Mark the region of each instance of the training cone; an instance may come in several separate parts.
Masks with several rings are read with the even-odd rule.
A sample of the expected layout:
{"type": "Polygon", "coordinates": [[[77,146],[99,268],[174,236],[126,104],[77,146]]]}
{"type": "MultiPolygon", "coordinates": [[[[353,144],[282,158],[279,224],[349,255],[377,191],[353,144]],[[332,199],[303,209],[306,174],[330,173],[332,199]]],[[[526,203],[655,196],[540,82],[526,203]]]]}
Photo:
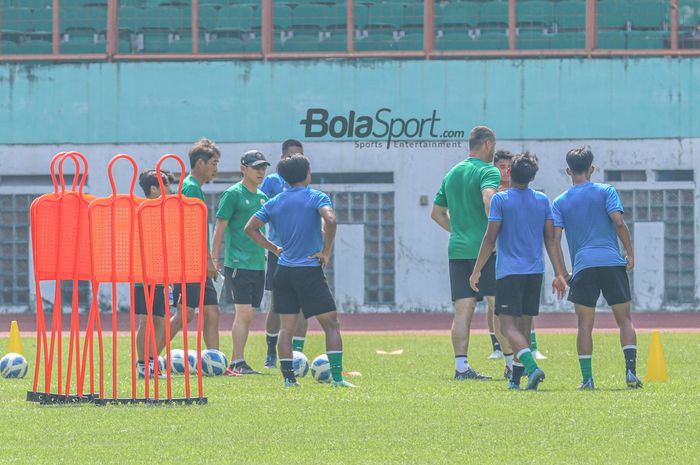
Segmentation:
{"type": "Polygon", "coordinates": [[[11,323],[9,340],[8,349],[8,353],[16,353],[24,356],[24,351],[21,340],[17,321],[12,321],[11,323]]]}
{"type": "Polygon", "coordinates": [[[649,350],[645,382],[669,382],[669,377],[668,370],[665,359],[659,330],[653,330],[649,350]]]}

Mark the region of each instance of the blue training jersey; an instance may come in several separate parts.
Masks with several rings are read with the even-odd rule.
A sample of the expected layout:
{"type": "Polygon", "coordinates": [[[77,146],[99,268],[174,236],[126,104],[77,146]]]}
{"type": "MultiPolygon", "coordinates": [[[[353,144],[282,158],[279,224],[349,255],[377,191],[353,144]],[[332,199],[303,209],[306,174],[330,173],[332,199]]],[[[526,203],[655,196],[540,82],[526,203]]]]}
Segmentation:
{"type": "Polygon", "coordinates": [[[544,272],[543,246],[545,221],[552,219],[551,207],[545,194],[529,189],[508,188],[508,190],[495,194],[491,200],[489,222],[500,222],[501,226],[497,240],[496,273],[496,279],[501,279],[509,275],[524,274],[540,274],[544,272]]]}
{"type": "MultiPolygon", "coordinates": [[[[260,187],[261,190],[271,199],[291,186],[277,173],[273,173],[266,176],[260,187]]],[[[278,244],[279,238],[271,223],[268,228],[268,239],[273,243],[278,244]]]]}
{"type": "Polygon", "coordinates": [[[277,232],[279,241],[278,245],[282,247],[283,251],[279,258],[278,265],[291,267],[312,266],[320,266],[319,258],[308,258],[323,250],[323,239],[321,229],[322,219],[318,210],[325,206],[332,206],[329,196],[317,190],[301,186],[293,186],[266,202],[263,206],[254,216],[258,219],[273,226],[277,232]]]}
{"type": "Polygon", "coordinates": [[[593,267],[610,266],[626,266],[626,261],[621,253],[615,228],[609,216],[613,212],[624,213],[622,204],[614,187],[606,184],[588,182],[583,184],[574,186],[556,198],[553,203],[552,210],[554,226],[563,228],[567,239],[574,275],[584,269],[593,267]]]}

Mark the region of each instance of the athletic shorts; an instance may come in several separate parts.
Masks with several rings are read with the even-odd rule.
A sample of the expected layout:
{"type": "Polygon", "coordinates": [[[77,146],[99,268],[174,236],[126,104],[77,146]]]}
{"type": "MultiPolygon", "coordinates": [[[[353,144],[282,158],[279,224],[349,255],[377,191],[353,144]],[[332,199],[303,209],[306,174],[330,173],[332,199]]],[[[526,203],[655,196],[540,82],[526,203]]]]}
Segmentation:
{"type": "MultiPolygon", "coordinates": [[[[200,290],[200,283],[187,283],[186,287],[187,307],[194,308],[199,308],[200,290]]],[[[218,298],[216,290],[211,279],[207,278],[205,283],[204,302],[204,306],[214,305],[218,305],[218,298]]],[[[181,302],[181,284],[173,284],[173,301],[176,306],[181,302]]]]}
{"type": "Polygon", "coordinates": [[[478,284],[479,292],[475,293],[469,284],[469,279],[476,263],[476,259],[449,259],[449,269],[452,300],[453,302],[459,299],[476,297],[478,301],[482,301],[484,296],[494,296],[496,292],[495,277],[495,254],[493,253],[486,263],[481,272],[480,280],[478,284]]]}
{"type": "Polygon", "coordinates": [[[264,289],[270,291],[272,290],[273,284],[273,280],[274,274],[277,268],[278,257],[275,253],[268,252],[267,257],[267,266],[265,278],[265,285],[264,289]]]}
{"type": "Polygon", "coordinates": [[[568,296],[568,300],[576,304],[594,308],[601,293],[610,306],[628,302],[631,301],[631,294],[629,281],[625,266],[608,266],[606,267],[593,267],[584,269],[575,274],[569,284],[570,289],[568,296]]]}
{"type": "Polygon", "coordinates": [[[279,265],[273,279],[273,297],[275,304],[275,313],[282,314],[298,314],[301,310],[306,319],[329,312],[336,311],[336,305],[321,266],[290,267],[279,265]]]}
{"type": "Polygon", "coordinates": [[[496,315],[524,316],[537,316],[539,312],[540,298],[543,276],[543,274],[518,274],[506,276],[496,281],[495,312],[496,315]]]}
{"type": "Polygon", "coordinates": [[[262,299],[264,290],[265,274],[264,270],[258,270],[238,269],[226,267],[224,269],[225,282],[232,295],[231,296],[234,304],[246,304],[258,308],[262,299]]]}
{"type": "MultiPolygon", "coordinates": [[[[156,285],[152,312],[154,316],[164,317],[165,313],[165,302],[163,290],[165,286],[161,285],[156,285]]],[[[145,296],[144,286],[134,286],[135,309],[135,313],[139,315],[147,315],[147,308],[145,296]]]]}

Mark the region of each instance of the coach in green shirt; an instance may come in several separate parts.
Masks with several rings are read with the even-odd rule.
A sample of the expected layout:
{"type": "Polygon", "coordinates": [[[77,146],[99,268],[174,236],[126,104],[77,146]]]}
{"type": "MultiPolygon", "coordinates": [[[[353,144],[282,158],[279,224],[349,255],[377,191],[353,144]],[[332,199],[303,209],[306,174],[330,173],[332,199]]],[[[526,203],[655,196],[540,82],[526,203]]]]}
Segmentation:
{"type": "Polygon", "coordinates": [[[478,373],[469,366],[467,356],[470,327],[477,300],[481,300],[483,295],[495,295],[495,261],[492,257],[482,271],[478,294],[470,288],[469,278],[473,270],[482,240],[488,224],[488,216],[491,199],[498,189],[500,182],[500,171],[492,164],[496,143],[495,132],[484,126],[478,126],[471,130],[469,141],[469,157],[452,168],[445,177],[435,198],[431,216],[443,229],[450,233],[448,251],[451,292],[455,308],[455,314],[452,327],[452,340],[455,356],[455,380],[491,378],[478,373]]]}
{"type": "Polygon", "coordinates": [[[225,237],[224,274],[228,292],[232,292],[235,309],[235,316],[232,329],[233,353],[227,374],[231,376],[250,374],[259,374],[245,362],[244,351],[255,308],[259,307],[264,293],[266,256],[265,250],[254,242],[244,231],[244,226],[269,198],[259,188],[265,177],[266,170],[269,165],[262,153],[256,150],[252,150],[245,153],[241,160],[242,180],[229,188],[222,194],[216,215],[217,219],[215,227],[213,243],[214,256],[218,257],[223,235],[225,237]]]}

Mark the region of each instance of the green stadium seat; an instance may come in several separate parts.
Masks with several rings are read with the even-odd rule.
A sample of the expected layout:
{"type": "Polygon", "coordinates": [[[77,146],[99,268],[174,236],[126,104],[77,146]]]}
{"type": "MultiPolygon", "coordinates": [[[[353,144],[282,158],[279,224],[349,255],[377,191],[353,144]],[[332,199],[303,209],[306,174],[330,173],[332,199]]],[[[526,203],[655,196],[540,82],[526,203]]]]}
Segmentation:
{"type": "Polygon", "coordinates": [[[475,43],[475,48],[479,50],[507,50],[509,47],[509,42],[508,37],[505,32],[497,31],[493,31],[485,30],[487,31],[482,31],[480,35],[476,37],[475,43]]]}
{"type": "Polygon", "coordinates": [[[296,31],[319,31],[323,29],[324,21],[330,16],[330,8],[326,6],[309,4],[310,5],[300,5],[292,11],[292,28],[296,31]]]}
{"type": "Polygon", "coordinates": [[[205,53],[242,53],[246,51],[246,46],[245,41],[237,37],[221,37],[206,43],[200,41],[200,50],[205,53]]]}
{"type": "Polygon", "coordinates": [[[119,0],[119,4],[120,8],[130,7],[137,8],[143,8],[145,5],[145,0],[119,0]]]}
{"type": "Polygon", "coordinates": [[[550,1],[536,1],[519,2],[516,3],[516,23],[519,28],[527,28],[536,29],[549,28],[554,21],[554,4],[550,1]]]}
{"type": "Polygon", "coordinates": [[[3,6],[1,14],[2,16],[0,26],[3,34],[15,34],[28,33],[32,27],[32,10],[28,8],[12,8],[10,7],[6,8],[3,6]]]}
{"type": "Polygon", "coordinates": [[[443,30],[452,29],[467,29],[475,27],[478,22],[479,14],[479,5],[471,2],[456,2],[446,4],[441,7],[437,5],[435,10],[436,16],[436,27],[443,30]]]}
{"type": "Polygon", "coordinates": [[[60,31],[63,33],[67,31],[76,30],[106,31],[107,27],[107,9],[104,7],[61,7],[59,18],[60,31]]]}
{"type": "Polygon", "coordinates": [[[152,30],[173,31],[187,29],[191,29],[191,9],[185,8],[181,8],[170,6],[157,7],[147,8],[143,10],[143,21],[140,27],[145,30],[152,30]]]}
{"type": "Polygon", "coordinates": [[[39,39],[31,39],[18,44],[18,54],[48,54],[52,53],[52,45],[51,41],[47,40],[39,39]]]}
{"type": "Polygon", "coordinates": [[[3,6],[9,6],[15,8],[20,8],[43,9],[50,9],[52,6],[52,0],[12,0],[8,1],[4,0],[2,2],[3,6]]]}
{"type": "Polygon", "coordinates": [[[261,14],[259,9],[252,9],[251,7],[243,5],[232,5],[222,8],[219,12],[216,29],[217,31],[232,32],[244,32],[254,30],[259,30],[261,27],[261,14]]]}
{"type": "Polygon", "coordinates": [[[210,4],[205,5],[200,5],[199,12],[199,26],[200,30],[209,31],[216,29],[217,22],[219,13],[219,8],[210,4]]]}
{"type": "Polygon", "coordinates": [[[551,48],[551,43],[550,36],[543,34],[542,30],[525,29],[524,30],[520,30],[516,38],[516,48],[520,50],[538,50],[551,48]]]}
{"type": "Polygon", "coordinates": [[[321,41],[320,46],[320,51],[339,51],[343,52],[347,51],[347,38],[345,34],[340,32],[332,34],[328,37],[321,41]]]}
{"type": "Polygon", "coordinates": [[[145,53],[162,53],[167,52],[170,46],[170,33],[163,31],[153,31],[151,32],[144,33],[143,40],[143,48],[141,51],[145,53]]]}
{"type": "Polygon", "coordinates": [[[124,31],[137,31],[142,29],[143,23],[144,25],[143,9],[132,6],[121,6],[118,11],[118,18],[119,30],[124,31]]]}
{"type": "Polygon", "coordinates": [[[666,31],[658,31],[651,30],[647,31],[632,31],[628,33],[627,42],[627,49],[662,49],[669,48],[670,44],[670,33],[666,31]]]}
{"type": "Polygon", "coordinates": [[[401,26],[401,30],[422,30],[424,25],[424,5],[421,3],[415,3],[413,4],[409,4],[405,6],[401,26]]]}
{"type": "Polygon", "coordinates": [[[367,24],[367,29],[400,29],[403,16],[403,5],[396,3],[380,3],[369,8],[369,18],[367,24]]]}
{"type": "Polygon", "coordinates": [[[186,34],[182,34],[176,37],[176,40],[172,41],[170,45],[169,52],[172,53],[181,53],[183,54],[192,53],[192,36],[188,33],[186,34]]]}
{"type": "Polygon", "coordinates": [[[670,24],[670,1],[658,0],[635,0],[630,9],[630,20],[632,29],[642,29],[661,28],[665,25],[670,24]]]}
{"type": "Polygon", "coordinates": [[[679,28],[683,30],[688,30],[693,29],[700,24],[700,0],[679,0],[678,5],[678,18],[679,28]]]}
{"type": "Polygon", "coordinates": [[[292,22],[292,9],[286,5],[280,4],[275,3],[273,10],[273,19],[274,29],[278,31],[281,30],[287,30],[291,28],[292,22]]]}
{"type": "Polygon", "coordinates": [[[343,4],[337,4],[328,6],[328,15],[324,18],[322,22],[324,30],[330,31],[345,30],[347,27],[347,5],[343,4]]]}
{"type": "Polygon", "coordinates": [[[86,53],[106,53],[106,41],[95,42],[95,34],[81,32],[70,34],[67,41],[60,43],[60,52],[63,53],[79,54],[86,53]]]}
{"type": "Polygon", "coordinates": [[[394,45],[394,49],[397,50],[408,51],[423,50],[424,41],[423,39],[424,35],[422,31],[421,32],[413,31],[407,31],[405,35],[398,40],[394,45]]]}
{"type": "Polygon", "coordinates": [[[567,32],[565,31],[552,35],[550,39],[551,48],[556,49],[585,49],[585,32],[581,31],[567,32]]]}
{"type": "Polygon", "coordinates": [[[15,41],[2,39],[0,45],[0,55],[4,55],[17,54],[18,46],[15,41]]]}
{"type": "Polygon", "coordinates": [[[438,50],[469,50],[474,49],[476,45],[476,41],[469,35],[468,31],[450,30],[445,30],[441,37],[437,38],[435,42],[435,48],[438,50]]]}
{"type": "Polygon", "coordinates": [[[626,29],[629,23],[630,13],[629,5],[627,0],[600,0],[597,5],[598,25],[598,29],[626,29]]]}
{"type": "Polygon", "coordinates": [[[358,5],[356,2],[354,9],[354,25],[356,30],[362,30],[366,29],[369,18],[369,7],[362,5],[358,5]]]}
{"type": "Polygon", "coordinates": [[[132,47],[131,40],[127,38],[121,37],[120,38],[118,44],[118,52],[121,53],[132,53],[132,47]]]}
{"type": "Polygon", "coordinates": [[[40,8],[38,9],[34,9],[31,16],[31,28],[33,33],[42,34],[50,34],[53,29],[53,13],[51,9],[47,8],[40,8]]]}
{"type": "Polygon", "coordinates": [[[358,51],[375,51],[392,50],[395,42],[393,31],[377,29],[378,30],[371,30],[367,37],[355,41],[355,49],[358,51]]]}
{"type": "Polygon", "coordinates": [[[626,33],[623,31],[616,31],[612,30],[610,31],[599,30],[597,40],[597,47],[600,49],[626,49],[626,33]]]}
{"type": "Polygon", "coordinates": [[[282,45],[281,51],[290,52],[321,51],[321,44],[319,34],[311,31],[306,31],[304,32],[295,32],[293,36],[286,40],[282,45]]]}
{"type": "Polygon", "coordinates": [[[508,6],[508,2],[493,0],[479,5],[479,17],[477,26],[479,29],[506,30],[508,27],[509,10],[508,6]]]}
{"type": "Polygon", "coordinates": [[[585,0],[566,0],[555,4],[555,22],[557,23],[559,31],[566,30],[585,30],[586,14],[586,4],[585,0]]]}
{"type": "MultiPolygon", "coordinates": [[[[60,8],[78,8],[88,6],[92,7],[99,6],[106,7],[108,3],[107,0],[60,0],[60,8]]],[[[120,5],[124,3],[124,1],[120,0],[120,5]]]]}

